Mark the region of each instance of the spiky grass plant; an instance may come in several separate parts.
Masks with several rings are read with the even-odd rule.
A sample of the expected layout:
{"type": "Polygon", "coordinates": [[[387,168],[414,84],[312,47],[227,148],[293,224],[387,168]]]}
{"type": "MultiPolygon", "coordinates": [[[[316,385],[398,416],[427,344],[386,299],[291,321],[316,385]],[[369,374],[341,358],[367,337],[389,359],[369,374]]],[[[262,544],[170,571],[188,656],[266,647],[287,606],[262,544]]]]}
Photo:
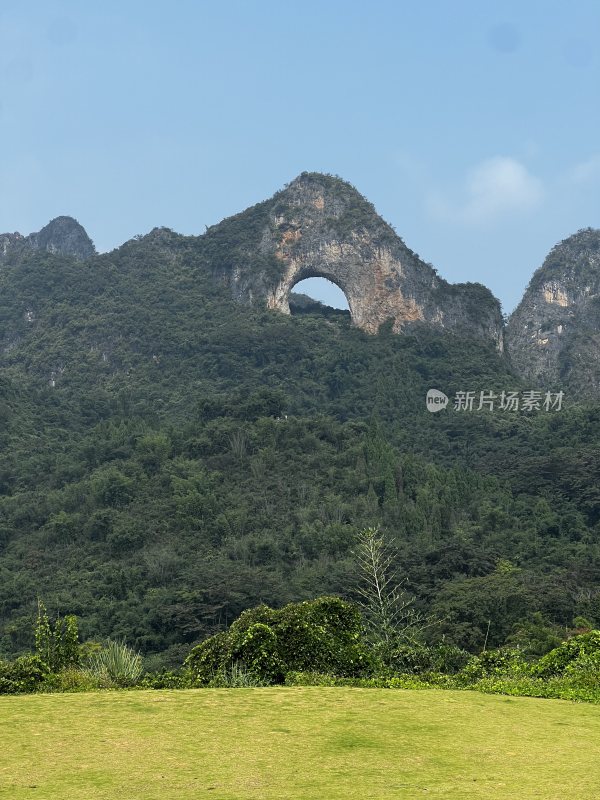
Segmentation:
{"type": "Polygon", "coordinates": [[[212,688],[243,688],[264,686],[265,684],[261,679],[246,669],[243,665],[238,662],[234,662],[228,668],[220,670],[210,682],[209,686],[212,688]]]}
{"type": "Polygon", "coordinates": [[[108,688],[122,688],[135,686],[141,678],[142,672],[142,656],[124,643],[109,639],[106,645],[91,657],[86,671],[97,681],[99,685],[108,688]]]}

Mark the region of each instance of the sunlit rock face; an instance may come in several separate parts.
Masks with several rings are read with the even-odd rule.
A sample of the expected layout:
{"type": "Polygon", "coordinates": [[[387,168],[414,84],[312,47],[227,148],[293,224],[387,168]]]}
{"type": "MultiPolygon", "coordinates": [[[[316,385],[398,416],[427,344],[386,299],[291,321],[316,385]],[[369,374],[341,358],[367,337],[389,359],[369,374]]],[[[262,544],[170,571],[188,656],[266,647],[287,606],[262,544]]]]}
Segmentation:
{"type": "Polygon", "coordinates": [[[95,247],[83,227],[73,217],[61,216],[54,219],[38,232],[24,236],[19,233],[0,234],[0,264],[12,257],[18,257],[34,250],[46,251],[57,255],[72,256],[79,260],[85,260],[95,254],[95,247]]]}
{"type": "Polygon", "coordinates": [[[509,319],[506,334],[508,353],[517,371],[534,382],[569,387],[571,392],[594,397],[600,388],[600,230],[588,228],[580,231],[556,245],[533,276],[522,300],[509,319]]]}
{"type": "Polygon", "coordinates": [[[236,298],[289,314],[289,293],[304,278],[323,277],[335,283],[344,293],[347,299],[353,324],[368,333],[375,334],[383,323],[390,322],[394,332],[400,333],[415,325],[427,325],[493,341],[498,350],[503,350],[503,326],[499,303],[487,289],[479,284],[449,284],[439,277],[432,266],[423,262],[377,214],[372,205],[349,184],[337,178],[316,173],[303,173],[270,200],[216,226],[207,235],[224,235],[221,226],[241,226],[245,214],[251,215],[256,229],[255,245],[260,258],[248,248],[246,262],[238,249],[234,263],[220,269],[220,277],[227,282],[236,298]]]}

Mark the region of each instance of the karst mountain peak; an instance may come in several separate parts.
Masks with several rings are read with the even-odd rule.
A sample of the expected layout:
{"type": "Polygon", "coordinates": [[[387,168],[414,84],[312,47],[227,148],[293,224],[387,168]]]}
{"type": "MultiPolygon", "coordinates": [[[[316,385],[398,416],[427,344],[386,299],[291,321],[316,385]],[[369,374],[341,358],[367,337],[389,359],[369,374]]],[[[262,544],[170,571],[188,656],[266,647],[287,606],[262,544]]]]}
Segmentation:
{"type": "Polygon", "coordinates": [[[438,276],[434,268],[420,259],[378,214],[373,206],[350,184],[340,178],[319,173],[304,172],[271,198],[209,229],[205,236],[208,241],[237,241],[231,257],[218,269],[218,277],[228,285],[237,300],[289,313],[289,294],[297,283],[308,277],[323,277],[337,285],[346,295],[353,324],[368,333],[377,333],[381,325],[391,321],[393,331],[399,333],[415,325],[426,325],[493,341],[498,350],[503,350],[502,316],[499,303],[487,289],[479,284],[450,284],[438,276]],[[243,231],[244,237],[235,236],[243,231]]]}
{"type": "Polygon", "coordinates": [[[25,236],[17,232],[0,234],[0,263],[12,257],[18,257],[32,251],[45,251],[56,255],[71,256],[82,261],[92,257],[96,252],[94,244],[81,224],[74,217],[62,215],[54,218],[39,231],[25,236]]]}
{"type": "Polygon", "coordinates": [[[587,395],[596,395],[600,387],[600,229],[585,228],[568,237],[553,247],[541,266],[534,274],[521,301],[510,317],[507,328],[507,339],[513,363],[520,373],[535,381],[544,381],[556,384],[563,382],[587,395]]]}
{"type": "MultiPolygon", "coordinates": [[[[515,371],[534,382],[557,386],[564,382],[588,395],[600,389],[600,229],[584,228],[556,245],[533,276],[521,302],[504,325],[499,301],[480,283],[449,283],[429,264],[422,260],[378,213],[374,206],[350,183],[335,175],[304,171],[269,198],[217,223],[198,236],[184,236],[160,226],[123,244],[115,253],[134,254],[138,264],[152,251],[152,258],[172,264],[183,256],[227,290],[236,302],[258,309],[290,314],[290,297],[296,285],[305,278],[322,277],[336,284],[347,298],[352,325],[371,335],[387,324],[396,335],[424,328],[490,343],[510,360],[515,371]]],[[[110,259],[112,254],[97,255],[92,241],[76,218],[58,215],[35,234],[6,233],[0,235],[0,265],[18,262],[39,251],[84,261],[94,258],[110,259]]]]}

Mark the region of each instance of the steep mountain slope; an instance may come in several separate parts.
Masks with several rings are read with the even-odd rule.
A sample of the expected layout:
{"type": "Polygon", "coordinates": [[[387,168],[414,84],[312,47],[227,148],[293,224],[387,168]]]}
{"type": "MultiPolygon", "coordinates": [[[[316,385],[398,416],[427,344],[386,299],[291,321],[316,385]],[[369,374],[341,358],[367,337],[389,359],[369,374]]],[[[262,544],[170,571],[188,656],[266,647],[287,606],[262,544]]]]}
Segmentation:
{"type": "Polygon", "coordinates": [[[588,228],[580,231],[556,245],[533,277],[521,302],[510,317],[506,334],[508,350],[515,367],[526,378],[555,387],[564,387],[574,396],[597,397],[600,386],[600,230],[588,228]]]}

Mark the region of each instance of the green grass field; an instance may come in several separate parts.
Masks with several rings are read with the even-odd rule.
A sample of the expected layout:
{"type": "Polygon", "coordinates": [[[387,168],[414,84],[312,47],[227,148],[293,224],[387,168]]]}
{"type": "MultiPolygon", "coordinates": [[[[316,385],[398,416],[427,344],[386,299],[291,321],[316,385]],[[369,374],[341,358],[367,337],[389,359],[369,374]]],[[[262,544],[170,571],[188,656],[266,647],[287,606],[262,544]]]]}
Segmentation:
{"type": "Polygon", "coordinates": [[[600,707],[562,701],[485,695],[472,692],[379,690],[330,688],[270,688],[260,689],[108,692],[0,697],[0,798],[70,800],[105,798],[113,800],[180,800],[207,798],[214,800],[293,799],[329,800],[411,798],[586,800],[600,797],[600,707]]]}

